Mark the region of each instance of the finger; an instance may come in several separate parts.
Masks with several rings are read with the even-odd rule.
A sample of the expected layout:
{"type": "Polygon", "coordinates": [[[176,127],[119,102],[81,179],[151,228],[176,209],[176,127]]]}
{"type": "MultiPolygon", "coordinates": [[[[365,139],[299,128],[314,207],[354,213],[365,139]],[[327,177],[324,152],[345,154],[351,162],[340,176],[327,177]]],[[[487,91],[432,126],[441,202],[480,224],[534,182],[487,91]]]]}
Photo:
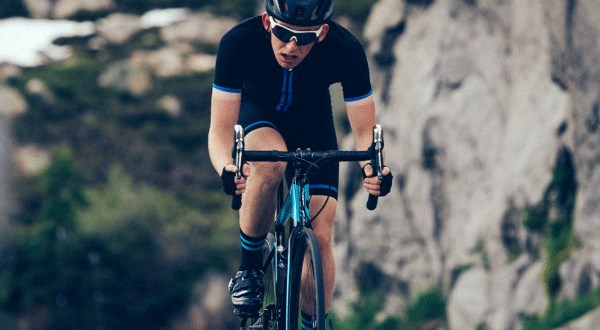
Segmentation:
{"type": "Polygon", "coordinates": [[[380,190],[378,189],[367,189],[367,191],[370,195],[379,196],[380,194],[380,190]]]}
{"type": "Polygon", "coordinates": [[[236,185],[236,193],[237,195],[241,195],[245,190],[246,186],[245,181],[244,182],[238,183],[236,185]]]}
{"type": "Polygon", "coordinates": [[[242,167],[243,176],[248,177],[250,175],[251,169],[248,163],[245,163],[242,167]]]}
{"type": "Polygon", "coordinates": [[[228,164],[224,167],[225,171],[230,172],[237,172],[237,170],[238,170],[236,166],[232,164],[228,164]]]}
{"type": "Polygon", "coordinates": [[[389,174],[391,171],[391,169],[389,167],[385,166],[384,167],[382,171],[382,173],[384,176],[389,174]]]}
{"type": "Polygon", "coordinates": [[[379,185],[381,181],[378,177],[372,177],[364,179],[364,183],[366,184],[373,185],[379,185]]]}
{"type": "Polygon", "coordinates": [[[373,174],[373,168],[371,164],[368,164],[363,167],[363,170],[366,177],[371,177],[373,174]]]}
{"type": "Polygon", "coordinates": [[[377,184],[371,184],[365,183],[364,186],[369,192],[375,192],[373,191],[379,192],[380,188],[381,187],[377,184]]]}

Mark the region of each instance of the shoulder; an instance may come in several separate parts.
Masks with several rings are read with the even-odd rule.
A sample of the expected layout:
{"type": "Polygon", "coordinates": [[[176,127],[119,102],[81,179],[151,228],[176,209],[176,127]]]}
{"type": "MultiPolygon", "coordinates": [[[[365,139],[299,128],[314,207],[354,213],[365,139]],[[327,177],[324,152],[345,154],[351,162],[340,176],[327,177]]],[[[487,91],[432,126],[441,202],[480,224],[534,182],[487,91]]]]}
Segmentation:
{"type": "Polygon", "coordinates": [[[364,52],[362,45],[355,35],[346,28],[334,21],[331,21],[328,23],[329,27],[329,31],[326,38],[323,41],[323,46],[330,48],[329,50],[333,51],[350,52],[364,52]]]}
{"type": "Polygon", "coordinates": [[[227,32],[224,35],[221,40],[222,45],[224,43],[228,44],[233,43],[237,44],[249,42],[253,42],[260,38],[264,38],[264,28],[263,28],[260,16],[256,16],[245,20],[236,25],[227,32]]]}

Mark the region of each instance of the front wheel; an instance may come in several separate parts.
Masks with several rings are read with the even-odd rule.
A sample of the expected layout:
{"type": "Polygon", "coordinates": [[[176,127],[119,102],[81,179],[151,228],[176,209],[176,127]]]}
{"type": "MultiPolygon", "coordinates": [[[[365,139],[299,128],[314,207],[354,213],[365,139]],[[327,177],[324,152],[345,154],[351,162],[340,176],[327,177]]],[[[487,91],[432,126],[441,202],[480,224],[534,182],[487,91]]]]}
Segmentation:
{"type": "Polygon", "coordinates": [[[288,271],[290,272],[289,276],[288,291],[288,301],[286,310],[287,318],[287,329],[292,330],[297,330],[299,323],[312,323],[305,328],[312,328],[321,330],[325,330],[325,316],[324,295],[323,276],[321,262],[320,252],[316,237],[312,230],[301,227],[297,227],[290,236],[290,253],[288,271]],[[310,316],[312,320],[307,320],[305,316],[310,316]],[[301,316],[301,310],[305,315],[304,319],[301,316]]]}

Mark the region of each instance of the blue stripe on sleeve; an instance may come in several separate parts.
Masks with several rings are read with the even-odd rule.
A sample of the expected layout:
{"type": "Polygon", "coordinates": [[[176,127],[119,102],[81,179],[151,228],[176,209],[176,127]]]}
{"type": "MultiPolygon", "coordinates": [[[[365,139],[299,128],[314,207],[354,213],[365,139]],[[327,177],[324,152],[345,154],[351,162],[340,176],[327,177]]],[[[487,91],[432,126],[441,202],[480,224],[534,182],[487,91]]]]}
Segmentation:
{"type": "Polygon", "coordinates": [[[356,101],[367,98],[373,94],[373,90],[371,90],[366,94],[358,97],[348,98],[344,98],[344,101],[347,102],[351,102],[356,101]]]}
{"type": "Polygon", "coordinates": [[[241,93],[242,91],[242,89],[227,88],[225,87],[219,86],[213,83],[212,86],[214,88],[221,91],[232,93],[241,93]]]}

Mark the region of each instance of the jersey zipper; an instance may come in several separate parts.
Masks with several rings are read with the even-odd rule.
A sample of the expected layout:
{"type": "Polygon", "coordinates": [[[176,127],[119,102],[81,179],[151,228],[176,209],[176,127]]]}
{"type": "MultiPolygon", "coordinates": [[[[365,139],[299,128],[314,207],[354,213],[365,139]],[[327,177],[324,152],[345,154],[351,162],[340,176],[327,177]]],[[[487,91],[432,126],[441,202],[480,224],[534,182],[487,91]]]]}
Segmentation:
{"type": "Polygon", "coordinates": [[[281,95],[279,103],[276,108],[277,111],[284,111],[284,112],[288,110],[292,103],[292,95],[293,79],[293,75],[294,71],[291,69],[283,69],[283,80],[282,84],[281,95]]]}

